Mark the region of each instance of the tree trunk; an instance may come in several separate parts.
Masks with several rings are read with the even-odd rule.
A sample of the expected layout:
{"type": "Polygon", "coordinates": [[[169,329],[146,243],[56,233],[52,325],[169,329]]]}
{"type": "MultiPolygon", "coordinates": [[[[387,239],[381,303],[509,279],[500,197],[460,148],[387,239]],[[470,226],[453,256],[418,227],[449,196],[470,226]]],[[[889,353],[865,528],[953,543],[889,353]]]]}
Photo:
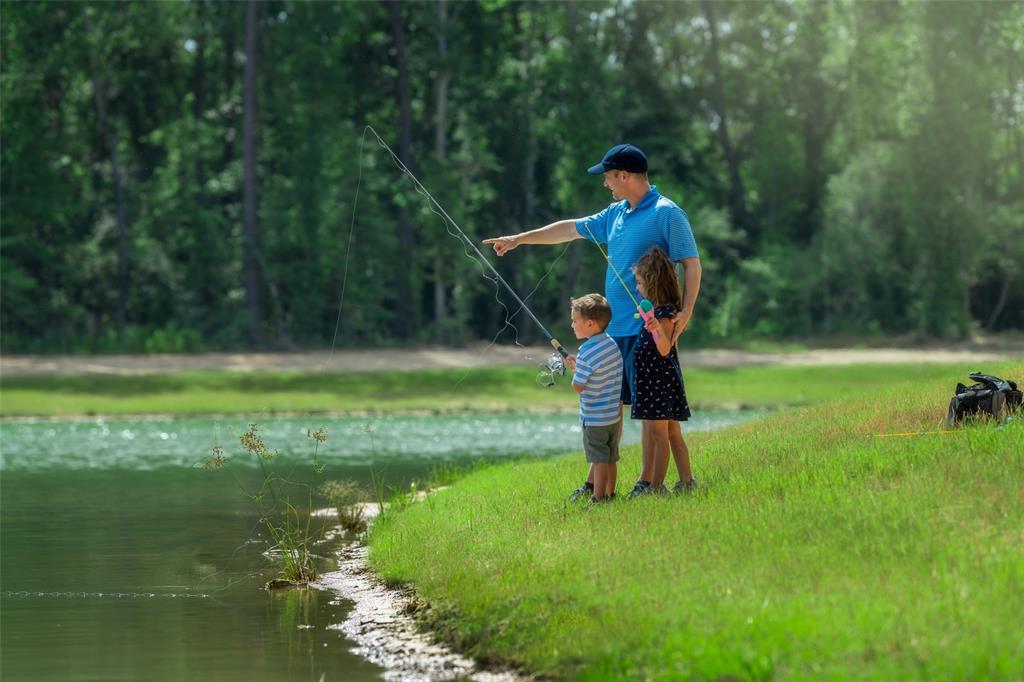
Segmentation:
{"type": "MultiPolygon", "coordinates": [[[[189,254],[192,272],[201,274],[201,281],[193,283],[197,306],[193,306],[205,311],[216,309],[217,288],[214,267],[207,271],[207,264],[213,265],[215,252],[210,243],[220,235],[210,234],[206,217],[208,202],[203,147],[203,124],[206,108],[206,81],[207,75],[206,54],[208,34],[206,28],[207,12],[205,3],[196,3],[196,51],[191,80],[191,87],[193,95],[192,126],[192,140],[195,152],[193,174],[195,205],[198,219],[192,223],[197,233],[196,243],[202,246],[189,254]]],[[[209,316],[193,310],[187,310],[183,312],[190,325],[200,328],[207,326],[201,321],[209,316]]]]}
{"type": "Polygon", "coordinates": [[[826,56],[827,48],[824,42],[824,31],[827,21],[825,3],[811,3],[811,9],[809,37],[804,49],[806,71],[800,81],[804,94],[803,98],[805,109],[801,128],[804,157],[804,173],[803,204],[796,226],[795,236],[798,243],[804,245],[809,243],[822,224],[822,207],[826,190],[827,178],[825,163],[825,152],[840,112],[843,108],[844,90],[831,88],[820,74],[821,65],[826,56]]]}
{"type": "Polygon", "coordinates": [[[243,101],[243,197],[244,271],[250,338],[253,343],[261,344],[263,340],[263,325],[261,279],[258,254],[259,244],[256,143],[257,87],[256,83],[258,35],[257,6],[255,0],[249,0],[246,4],[246,22],[244,86],[243,101]]]}
{"type": "MultiPolygon", "coordinates": [[[[534,39],[536,17],[532,16],[530,9],[526,8],[524,12],[528,24],[525,28],[525,39],[523,57],[525,67],[523,72],[525,93],[523,108],[523,127],[525,134],[525,157],[523,162],[522,179],[523,204],[522,209],[522,226],[532,226],[535,212],[535,192],[538,139],[534,122],[534,112],[536,105],[537,91],[532,64],[534,57],[535,37],[534,39]]],[[[520,332],[520,339],[525,343],[531,343],[536,337],[536,331],[533,324],[528,323],[520,332]]],[[[520,314],[517,319],[527,320],[526,314],[520,314]]],[[[535,304],[527,301],[527,305],[533,306],[535,304]]]]}
{"type": "MultiPolygon", "coordinates": [[[[94,50],[90,49],[90,72],[99,127],[110,156],[112,165],[112,179],[115,190],[115,206],[117,265],[115,285],[116,292],[115,324],[119,338],[123,335],[126,324],[128,277],[128,239],[129,227],[126,215],[124,186],[121,169],[116,135],[110,123],[107,113],[107,96],[100,68],[96,63],[94,50]]],[[[87,9],[84,15],[85,29],[90,38],[94,32],[90,13],[87,9]]]]}
{"type": "Polygon", "coordinates": [[[1003,284],[1001,288],[999,296],[995,305],[985,324],[985,328],[991,331],[995,331],[995,324],[1005,307],[1014,278],[1011,273],[1007,273],[1004,278],[1003,284]]]}
{"type": "Polygon", "coordinates": [[[815,114],[805,120],[803,127],[804,173],[803,204],[796,226],[796,241],[802,245],[808,245],[822,223],[821,213],[825,184],[823,165],[825,148],[828,133],[822,129],[822,125],[815,114]]]}
{"type": "MultiPolygon", "coordinates": [[[[223,47],[220,64],[221,85],[222,89],[221,98],[224,102],[232,102],[237,73],[236,58],[236,48],[237,38],[235,24],[236,14],[232,13],[221,17],[222,27],[220,35],[223,47]]],[[[237,157],[236,135],[224,134],[223,139],[224,143],[222,148],[221,167],[229,166],[237,157]]],[[[234,106],[224,107],[221,113],[225,129],[235,129],[237,124],[237,114],[234,106]]],[[[233,9],[236,5],[223,4],[218,9],[233,9]]],[[[230,202],[234,202],[235,198],[231,197],[230,202]]]]}
{"type": "MultiPolygon", "coordinates": [[[[415,249],[410,216],[408,208],[403,203],[399,208],[398,240],[399,244],[398,253],[407,261],[393,270],[396,276],[395,287],[396,298],[395,309],[396,316],[395,328],[399,337],[404,340],[409,340],[416,325],[413,316],[414,307],[411,298],[415,249]]],[[[399,157],[402,163],[411,170],[412,126],[411,93],[409,80],[408,49],[404,33],[399,2],[391,0],[388,4],[391,21],[392,38],[396,49],[396,65],[398,73],[397,94],[399,109],[399,157]]]]}
{"type": "MultiPolygon", "coordinates": [[[[1021,144],[1020,135],[1020,126],[1010,123],[1011,120],[1008,116],[1008,124],[1012,138],[1012,153],[1016,160],[1018,170],[1024,169],[1024,145],[1021,144]]],[[[1007,78],[1007,91],[1011,93],[1014,82],[1020,82],[1021,76],[1019,63],[1007,52],[1008,61],[1007,78]],[[1018,73],[1014,73],[1015,68],[1014,64],[1018,73]]]]}
{"type": "MultiPolygon", "coordinates": [[[[437,36],[439,68],[439,73],[436,80],[435,119],[435,153],[439,169],[443,172],[445,167],[447,147],[447,114],[448,92],[451,76],[448,60],[447,31],[447,0],[437,0],[438,16],[438,32],[437,36]]],[[[447,294],[444,273],[444,260],[443,255],[439,250],[435,255],[433,267],[433,293],[434,341],[439,344],[444,342],[443,322],[447,315],[447,294]]]]}
{"type": "Polygon", "coordinates": [[[537,153],[537,134],[533,123],[537,89],[533,72],[535,19],[527,6],[522,9],[527,25],[520,28],[524,34],[524,40],[522,58],[524,64],[523,77],[524,98],[522,112],[522,124],[525,137],[525,153],[522,174],[522,186],[523,196],[522,219],[524,225],[531,225],[535,208],[535,195],[534,190],[537,153]]]}
{"type": "MultiPolygon", "coordinates": [[[[574,245],[569,247],[568,261],[563,275],[559,298],[556,304],[564,306],[575,293],[581,258],[581,249],[574,245]]],[[[571,2],[563,4],[566,21],[566,32],[570,45],[578,46],[572,52],[576,68],[580,67],[587,57],[586,52],[579,49],[580,31],[579,4],[571,2]]],[[[576,113],[583,110],[584,94],[581,79],[571,79],[570,84],[573,102],[568,105],[576,109],[570,115],[569,124],[576,132],[572,139],[577,140],[580,131],[584,130],[586,121],[576,113]]],[[[584,167],[582,152],[574,144],[574,157],[580,160],[579,166],[584,167]]]]}
{"type": "Polygon", "coordinates": [[[728,167],[729,181],[729,206],[734,225],[746,233],[746,238],[741,241],[743,252],[748,255],[755,250],[760,237],[759,231],[751,219],[745,200],[745,191],[740,170],[738,156],[732,142],[729,130],[729,124],[725,100],[723,78],[720,60],[720,48],[717,23],[713,3],[709,0],[703,0],[702,6],[709,25],[710,39],[709,58],[712,76],[710,99],[712,108],[718,118],[716,134],[728,167]]]}

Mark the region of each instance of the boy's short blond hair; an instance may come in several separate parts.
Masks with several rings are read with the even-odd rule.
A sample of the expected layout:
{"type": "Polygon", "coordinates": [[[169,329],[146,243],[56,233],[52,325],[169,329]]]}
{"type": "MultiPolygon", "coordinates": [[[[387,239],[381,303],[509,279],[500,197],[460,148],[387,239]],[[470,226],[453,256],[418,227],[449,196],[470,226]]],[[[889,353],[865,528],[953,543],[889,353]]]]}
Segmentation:
{"type": "Polygon", "coordinates": [[[601,295],[597,293],[592,293],[577,298],[571,299],[572,310],[578,313],[581,318],[594,321],[602,332],[608,325],[612,316],[611,308],[607,300],[601,295]]]}

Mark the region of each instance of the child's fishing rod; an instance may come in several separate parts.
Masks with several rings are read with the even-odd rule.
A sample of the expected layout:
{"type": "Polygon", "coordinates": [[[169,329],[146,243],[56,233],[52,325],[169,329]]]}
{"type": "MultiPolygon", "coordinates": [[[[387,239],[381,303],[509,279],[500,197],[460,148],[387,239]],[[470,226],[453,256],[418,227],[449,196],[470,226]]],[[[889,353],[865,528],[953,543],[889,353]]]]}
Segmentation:
{"type": "MultiPolygon", "coordinates": [[[[609,268],[616,276],[626,292],[636,306],[638,312],[634,314],[634,317],[640,317],[646,322],[654,318],[654,306],[652,302],[645,298],[638,301],[632,291],[616,268],[612,263],[607,253],[595,236],[593,232],[585,222],[584,225],[591,237],[591,239],[607,262],[609,268]]],[[[653,330],[652,335],[656,342],[658,341],[658,332],[653,330]]]]}
{"type": "Polygon", "coordinates": [[[366,128],[377,138],[379,143],[391,156],[395,164],[412,179],[418,191],[427,197],[442,217],[454,226],[462,240],[469,245],[483,263],[487,266],[497,279],[516,300],[520,306],[535,323],[562,358],[567,358],[569,353],[557,339],[552,335],[515,291],[505,280],[485,257],[476,245],[447,213],[406,166],[369,124],[366,128]]]}

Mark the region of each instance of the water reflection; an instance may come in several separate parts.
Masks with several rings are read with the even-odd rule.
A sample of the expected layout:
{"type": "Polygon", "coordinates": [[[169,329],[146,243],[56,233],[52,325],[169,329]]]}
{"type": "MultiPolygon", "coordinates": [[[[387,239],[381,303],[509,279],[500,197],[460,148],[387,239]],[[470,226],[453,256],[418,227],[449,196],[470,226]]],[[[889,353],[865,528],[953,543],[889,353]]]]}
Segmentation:
{"type": "Polygon", "coordinates": [[[5,680],[284,680],[379,679],[380,670],[350,652],[351,642],[327,626],[343,620],[348,606],[330,603],[332,595],[310,591],[272,594],[259,589],[272,574],[263,555],[266,546],[257,517],[231,481],[189,468],[167,468],[145,471],[110,469],[4,471],[2,500],[0,644],[5,680]]]}

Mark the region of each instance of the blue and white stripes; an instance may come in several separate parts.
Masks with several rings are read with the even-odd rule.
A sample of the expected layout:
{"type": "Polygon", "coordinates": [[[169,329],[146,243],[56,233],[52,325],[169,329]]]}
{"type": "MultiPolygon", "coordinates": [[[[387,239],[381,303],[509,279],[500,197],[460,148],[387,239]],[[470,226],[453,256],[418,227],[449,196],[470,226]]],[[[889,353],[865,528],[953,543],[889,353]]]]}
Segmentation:
{"type": "Polygon", "coordinates": [[[622,386],[623,361],[618,345],[607,333],[601,332],[585,341],[580,347],[577,357],[573,383],[578,386],[583,386],[584,390],[579,394],[581,423],[585,426],[599,426],[616,424],[619,420],[619,408],[622,386]]]}

